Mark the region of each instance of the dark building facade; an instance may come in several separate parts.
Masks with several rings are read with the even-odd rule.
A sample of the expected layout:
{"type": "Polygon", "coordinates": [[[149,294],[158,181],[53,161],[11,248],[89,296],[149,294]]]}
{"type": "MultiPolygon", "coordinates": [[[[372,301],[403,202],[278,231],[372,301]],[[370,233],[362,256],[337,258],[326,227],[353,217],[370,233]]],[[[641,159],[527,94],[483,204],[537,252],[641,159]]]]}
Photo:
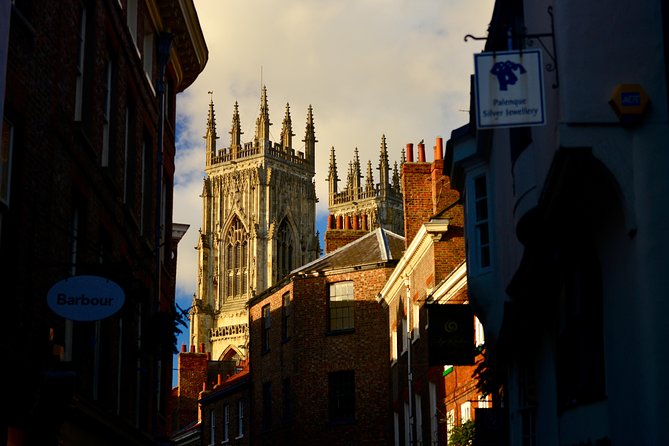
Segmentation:
{"type": "Polygon", "coordinates": [[[251,444],[294,444],[299,445],[372,444],[384,445],[392,443],[388,368],[387,313],[375,298],[391,273],[403,249],[403,238],[380,228],[365,236],[293,272],[283,281],[250,301],[250,363],[252,386],[251,444]]]}
{"type": "MultiPolygon", "coordinates": [[[[172,223],[176,94],[190,85],[202,70],[209,56],[192,0],[48,1],[13,1],[11,6],[1,147],[0,246],[1,291],[8,320],[2,324],[3,347],[9,359],[4,376],[8,384],[1,403],[0,444],[25,445],[158,444],[169,438],[167,403],[171,387],[175,318],[174,303],[177,243],[187,227],[172,223]],[[81,276],[92,276],[119,286],[125,301],[117,313],[97,317],[84,308],[84,319],[53,311],[46,302],[54,284],[81,276]]],[[[100,290],[83,287],[76,290],[72,305],[88,303],[83,296],[100,290]]]]}

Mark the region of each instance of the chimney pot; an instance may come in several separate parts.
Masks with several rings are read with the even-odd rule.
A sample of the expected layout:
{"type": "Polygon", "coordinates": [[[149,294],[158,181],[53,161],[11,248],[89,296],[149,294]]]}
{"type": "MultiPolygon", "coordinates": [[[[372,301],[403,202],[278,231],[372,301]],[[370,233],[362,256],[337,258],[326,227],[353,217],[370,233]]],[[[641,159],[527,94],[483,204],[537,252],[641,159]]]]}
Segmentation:
{"type": "Polygon", "coordinates": [[[185,344],[182,344],[181,348],[181,352],[184,353],[187,351],[187,348],[185,344]]]}
{"type": "Polygon", "coordinates": [[[191,345],[190,347],[190,351],[191,353],[195,353],[195,345],[191,345]]]}
{"type": "Polygon", "coordinates": [[[436,145],[434,149],[434,160],[442,160],[443,158],[443,141],[442,137],[437,137],[436,140],[436,145]]]}
{"type": "Polygon", "coordinates": [[[407,143],[406,146],[406,150],[407,162],[412,162],[414,161],[413,144],[414,143],[407,143]]]}
{"type": "Polygon", "coordinates": [[[422,142],[418,144],[418,162],[425,162],[425,146],[422,142]]]}

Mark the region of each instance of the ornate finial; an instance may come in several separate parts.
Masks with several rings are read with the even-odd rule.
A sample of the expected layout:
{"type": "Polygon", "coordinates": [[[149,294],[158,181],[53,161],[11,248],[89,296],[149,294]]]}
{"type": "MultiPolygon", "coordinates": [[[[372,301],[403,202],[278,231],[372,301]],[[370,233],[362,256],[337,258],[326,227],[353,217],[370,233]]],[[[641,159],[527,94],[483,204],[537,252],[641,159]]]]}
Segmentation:
{"type": "Polygon", "coordinates": [[[213,90],[211,90],[207,92],[210,96],[210,103],[213,103],[213,90]]]}

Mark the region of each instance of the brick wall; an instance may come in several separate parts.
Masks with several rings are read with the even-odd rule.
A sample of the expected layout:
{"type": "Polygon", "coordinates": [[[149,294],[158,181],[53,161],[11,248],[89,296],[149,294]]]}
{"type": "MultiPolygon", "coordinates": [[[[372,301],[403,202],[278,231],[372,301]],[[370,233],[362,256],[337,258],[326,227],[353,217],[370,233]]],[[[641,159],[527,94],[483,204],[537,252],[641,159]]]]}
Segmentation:
{"type": "Polygon", "coordinates": [[[251,332],[250,339],[252,377],[254,384],[253,402],[256,409],[252,429],[262,434],[255,437],[254,442],[271,441],[277,444],[339,444],[390,444],[392,437],[392,420],[388,415],[390,409],[388,363],[388,323],[387,314],[375,298],[391,273],[392,268],[379,268],[372,270],[360,271],[343,274],[296,279],[293,283],[254,303],[250,309],[251,332]],[[330,424],[328,420],[328,372],[354,369],[356,397],[355,406],[356,422],[352,424],[330,424]],[[354,332],[342,334],[328,334],[328,284],[351,279],[354,283],[355,305],[354,332]],[[281,298],[286,292],[292,295],[294,334],[288,342],[281,341],[281,298]],[[259,410],[262,406],[262,385],[268,382],[272,382],[272,427],[263,431],[259,410]],[[260,352],[261,310],[268,303],[271,309],[270,350],[264,354],[260,352]],[[287,378],[291,379],[293,408],[293,418],[282,419],[282,383],[287,378]]]}
{"type": "Polygon", "coordinates": [[[324,236],[325,246],[325,254],[330,253],[352,242],[369,233],[369,231],[359,230],[329,229],[327,229],[324,236]]]}

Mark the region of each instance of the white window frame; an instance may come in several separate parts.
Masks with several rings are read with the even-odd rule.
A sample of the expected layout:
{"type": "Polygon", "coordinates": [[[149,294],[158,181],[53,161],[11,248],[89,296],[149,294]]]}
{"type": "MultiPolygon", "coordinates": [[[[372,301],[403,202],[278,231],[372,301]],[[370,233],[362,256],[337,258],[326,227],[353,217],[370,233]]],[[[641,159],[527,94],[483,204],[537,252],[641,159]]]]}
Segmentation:
{"type": "Polygon", "coordinates": [[[243,438],[245,434],[244,425],[244,400],[240,398],[238,401],[237,407],[238,411],[238,423],[237,430],[238,434],[236,438],[237,439],[243,438]]]}
{"type": "Polygon", "coordinates": [[[153,74],[155,46],[154,44],[155,40],[154,34],[151,30],[151,32],[146,32],[143,37],[142,48],[142,59],[144,71],[147,79],[155,96],[155,91],[153,83],[153,74]]]}
{"type": "Polygon", "coordinates": [[[226,443],[229,442],[230,419],[230,408],[228,404],[227,403],[224,407],[223,425],[222,442],[222,443],[226,443]]]}
{"type": "Polygon", "coordinates": [[[404,402],[404,437],[405,445],[409,445],[410,443],[410,431],[411,427],[410,420],[410,413],[409,406],[408,402],[404,402]]]}
{"type": "Polygon", "coordinates": [[[398,358],[398,348],[397,341],[398,343],[397,334],[396,328],[391,330],[390,334],[391,352],[391,365],[396,363],[398,358]]]}
{"type": "Polygon", "coordinates": [[[475,330],[475,345],[477,348],[485,344],[485,335],[484,328],[482,324],[479,319],[475,316],[475,322],[474,326],[475,330]]]}
{"type": "Polygon", "coordinates": [[[430,420],[431,444],[435,445],[438,444],[438,432],[439,428],[438,423],[437,400],[437,388],[435,382],[429,382],[428,389],[429,394],[430,412],[430,420]]]}
{"type": "Polygon", "coordinates": [[[412,330],[411,331],[411,340],[414,344],[420,337],[420,304],[416,302],[412,302],[410,306],[412,314],[411,315],[412,330]]]}
{"type": "Polygon", "coordinates": [[[486,409],[490,407],[490,403],[488,400],[486,395],[482,394],[478,396],[478,401],[477,408],[484,409],[486,409]]]}
{"type": "Polygon", "coordinates": [[[127,0],[126,7],[126,21],[128,29],[137,50],[137,34],[138,12],[138,0],[127,0]]]}
{"type": "Polygon", "coordinates": [[[396,446],[400,446],[400,442],[399,421],[399,413],[395,411],[393,412],[394,432],[394,445],[396,446]]]}
{"type": "Polygon", "coordinates": [[[450,409],[447,413],[446,419],[447,435],[447,441],[450,440],[453,430],[455,426],[455,409],[450,409]]]}
{"type": "Polygon", "coordinates": [[[491,270],[494,264],[493,241],[493,227],[492,200],[490,182],[490,175],[485,167],[481,166],[468,172],[466,183],[466,214],[468,270],[470,274],[475,275],[487,272],[491,270]],[[483,177],[485,180],[485,196],[476,196],[476,181],[483,177]],[[477,203],[485,203],[486,213],[485,219],[477,214],[477,203]],[[482,244],[481,240],[480,231],[483,230],[483,226],[487,226],[487,244],[482,244]],[[488,251],[488,265],[482,265],[483,260],[482,251],[486,247],[488,251]]]}
{"type": "Polygon", "coordinates": [[[460,416],[461,414],[460,423],[461,425],[468,421],[472,420],[471,413],[471,403],[470,401],[466,401],[460,405],[460,416]]]}
{"type": "Polygon", "coordinates": [[[211,446],[215,446],[216,444],[216,416],[215,411],[213,408],[210,412],[210,438],[209,445],[211,446]]]}

